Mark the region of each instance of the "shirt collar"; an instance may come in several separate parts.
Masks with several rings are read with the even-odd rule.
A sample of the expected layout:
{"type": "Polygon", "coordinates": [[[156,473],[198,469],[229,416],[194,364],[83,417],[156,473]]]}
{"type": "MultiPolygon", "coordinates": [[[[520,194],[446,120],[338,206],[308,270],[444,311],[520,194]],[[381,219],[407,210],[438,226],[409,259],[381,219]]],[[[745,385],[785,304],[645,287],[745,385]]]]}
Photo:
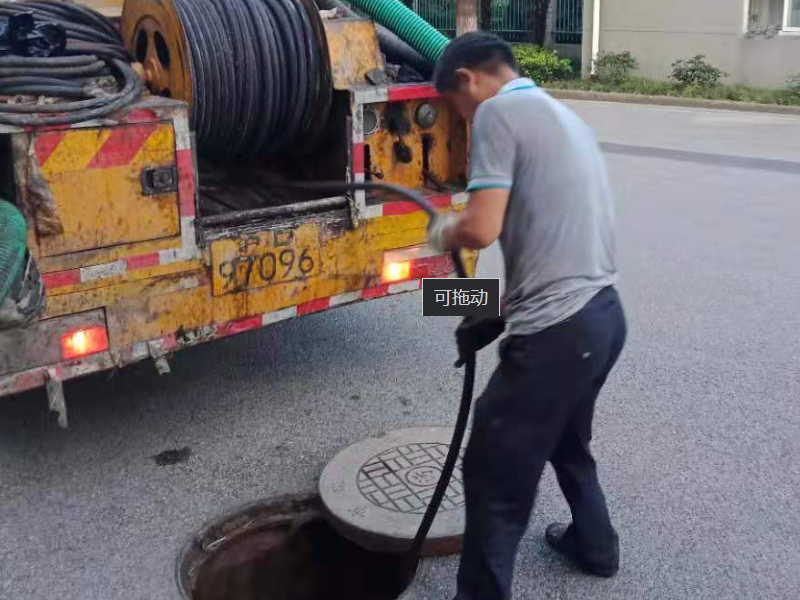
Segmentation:
{"type": "Polygon", "coordinates": [[[498,94],[503,94],[515,91],[529,89],[536,89],[538,86],[534,83],[532,79],[524,77],[519,77],[508,82],[499,90],[498,94]]]}

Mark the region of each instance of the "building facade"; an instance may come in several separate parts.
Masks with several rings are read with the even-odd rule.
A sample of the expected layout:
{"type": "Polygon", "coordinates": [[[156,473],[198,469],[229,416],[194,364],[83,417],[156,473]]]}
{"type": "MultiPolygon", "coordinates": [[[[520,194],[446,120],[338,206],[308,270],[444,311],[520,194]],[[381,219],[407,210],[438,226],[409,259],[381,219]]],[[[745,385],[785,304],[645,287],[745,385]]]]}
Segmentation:
{"type": "Polygon", "coordinates": [[[709,62],[729,74],[725,82],[764,87],[782,87],[791,75],[800,73],[800,0],[626,0],[584,0],[582,61],[584,76],[590,72],[593,58],[600,52],[630,51],[639,62],[639,75],[655,79],[668,79],[674,60],[704,54],[709,62]]]}

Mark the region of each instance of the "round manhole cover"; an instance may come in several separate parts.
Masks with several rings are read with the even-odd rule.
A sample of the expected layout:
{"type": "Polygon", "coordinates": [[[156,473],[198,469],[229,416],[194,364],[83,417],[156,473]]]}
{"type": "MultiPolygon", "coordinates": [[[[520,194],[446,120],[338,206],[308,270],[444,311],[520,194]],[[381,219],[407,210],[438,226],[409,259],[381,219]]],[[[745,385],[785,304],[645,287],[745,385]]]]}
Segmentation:
{"type": "MultiPolygon", "coordinates": [[[[449,445],[441,443],[424,442],[399,445],[388,449],[369,459],[358,471],[358,488],[362,496],[377,506],[392,511],[423,515],[440,477],[449,445]]],[[[456,510],[463,505],[464,499],[461,478],[461,458],[460,457],[439,511],[456,510]]]]}
{"type": "MultiPolygon", "coordinates": [[[[324,469],[320,482],[320,492],[323,503],[334,525],[345,535],[369,549],[377,551],[404,551],[413,538],[438,482],[449,447],[452,428],[414,428],[391,432],[381,437],[364,440],[342,450],[324,469]]],[[[425,554],[445,554],[458,551],[464,526],[464,498],[460,456],[424,549],[425,554]]]]}

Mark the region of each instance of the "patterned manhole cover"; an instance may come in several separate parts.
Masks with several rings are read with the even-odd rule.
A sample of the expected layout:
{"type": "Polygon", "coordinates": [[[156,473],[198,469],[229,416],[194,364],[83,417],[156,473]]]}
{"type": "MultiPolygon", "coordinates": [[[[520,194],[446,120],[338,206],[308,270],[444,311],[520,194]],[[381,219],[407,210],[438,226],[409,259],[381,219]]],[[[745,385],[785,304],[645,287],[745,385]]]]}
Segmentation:
{"type": "MultiPolygon", "coordinates": [[[[380,508],[408,514],[423,514],[435,489],[449,448],[447,444],[430,442],[400,445],[386,450],[370,458],[359,470],[357,481],[359,490],[363,497],[380,508]]],[[[440,511],[452,510],[461,507],[464,502],[463,486],[461,478],[461,455],[441,505],[440,511]]]]}
{"type": "MultiPolygon", "coordinates": [[[[359,441],[340,450],[323,470],[319,483],[320,497],[330,522],[346,537],[375,552],[405,552],[414,537],[440,477],[453,432],[451,427],[419,427],[388,432],[380,436],[359,441]]],[[[466,516],[460,457],[423,549],[424,556],[448,554],[459,551],[466,516]]]]}

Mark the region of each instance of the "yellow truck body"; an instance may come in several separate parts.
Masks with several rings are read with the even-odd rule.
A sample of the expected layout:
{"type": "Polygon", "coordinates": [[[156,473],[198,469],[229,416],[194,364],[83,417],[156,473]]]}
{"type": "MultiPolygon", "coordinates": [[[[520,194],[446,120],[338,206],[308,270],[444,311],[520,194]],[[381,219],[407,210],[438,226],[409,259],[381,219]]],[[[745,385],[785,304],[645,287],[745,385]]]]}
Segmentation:
{"type": "MultiPolygon", "coordinates": [[[[7,188],[29,221],[29,250],[39,265],[47,291],[46,313],[30,327],[0,332],[0,396],[47,385],[51,406],[66,420],[61,381],[151,358],[161,371],[168,371],[168,355],[183,348],[351,303],[419,289],[423,277],[452,275],[451,257],[433,252],[425,245],[427,217],[418,207],[395,198],[356,192],[338,197],[292,197],[265,207],[230,205],[230,197],[253,192],[204,180],[204,162],[197,159],[185,103],[149,95],[111,118],[59,128],[21,129],[0,126],[0,189],[7,188]]],[[[365,71],[380,65],[380,53],[372,51],[372,57],[336,61],[333,69],[336,103],[333,141],[323,151],[340,181],[380,180],[422,190],[441,211],[460,210],[465,200],[466,127],[427,84],[374,86],[363,83],[365,71]],[[400,117],[407,125],[400,133],[392,123],[400,117]],[[427,120],[416,118],[423,103],[427,120]]],[[[327,24],[330,48],[352,46],[352,37],[367,36],[362,45],[376,45],[370,21],[349,20],[327,24]]],[[[465,253],[468,270],[474,271],[477,254],[465,253]]]]}

